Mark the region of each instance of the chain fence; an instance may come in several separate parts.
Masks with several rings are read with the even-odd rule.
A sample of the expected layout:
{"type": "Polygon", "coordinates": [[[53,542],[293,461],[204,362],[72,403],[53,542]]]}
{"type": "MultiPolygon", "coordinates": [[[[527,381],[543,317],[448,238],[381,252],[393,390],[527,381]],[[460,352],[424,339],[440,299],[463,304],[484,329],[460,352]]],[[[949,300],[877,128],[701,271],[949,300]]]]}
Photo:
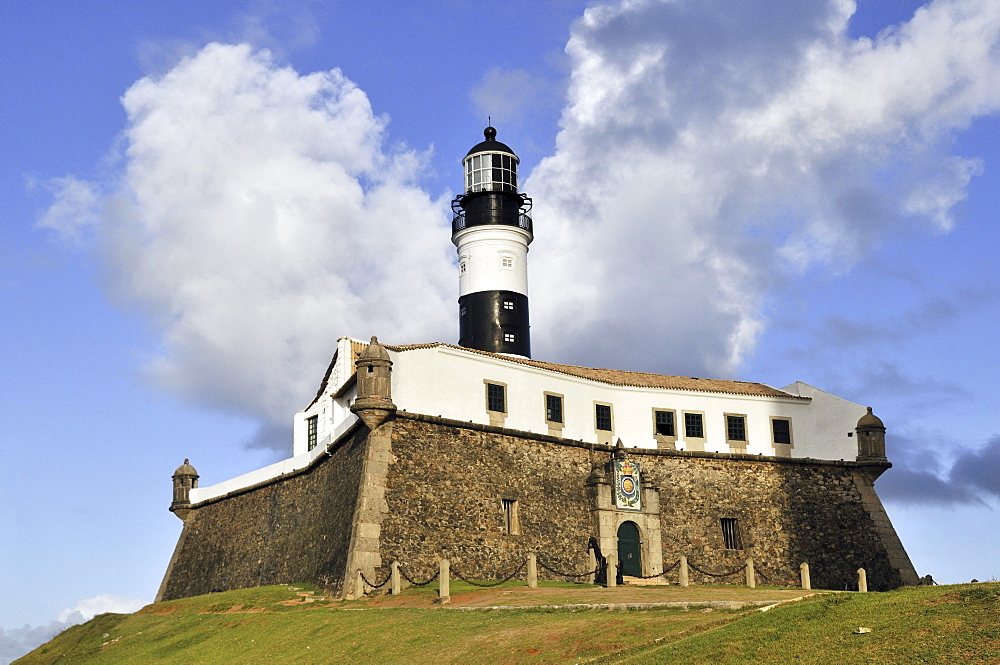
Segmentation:
{"type": "Polygon", "coordinates": [[[430,578],[422,582],[417,582],[413,580],[410,576],[406,574],[402,567],[399,567],[398,569],[401,576],[409,583],[414,586],[419,587],[425,586],[436,580],[440,574],[440,569],[430,578]]]}
{"type": "Polygon", "coordinates": [[[722,573],[714,573],[701,569],[689,561],[687,566],[691,569],[703,575],[714,578],[725,578],[730,577],[744,571],[747,568],[746,563],[730,571],[722,573]]]}
{"type": "Polygon", "coordinates": [[[363,571],[359,570],[363,582],[374,590],[374,589],[378,589],[386,585],[391,579],[391,572],[380,584],[375,584],[368,580],[363,571]]]}
{"type": "Polygon", "coordinates": [[[581,573],[569,573],[557,570],[547,565],[539,559],[537,562],[538,566],[555,575],[570,578],[582,578],[597,574],[601,567],[599,563],[593,570],[581,573]]]}
{"type": "Polygon", "coordinates": [[[453,564],[449,570],[455,577],[474,586],[484,588],[489,588],[499,586],[515,578],[527,565],[527,559],[525,558],[520,565],[511,573],[503,579],[494,582],[486,583],[480,582],[464,577],[453,564]]]}

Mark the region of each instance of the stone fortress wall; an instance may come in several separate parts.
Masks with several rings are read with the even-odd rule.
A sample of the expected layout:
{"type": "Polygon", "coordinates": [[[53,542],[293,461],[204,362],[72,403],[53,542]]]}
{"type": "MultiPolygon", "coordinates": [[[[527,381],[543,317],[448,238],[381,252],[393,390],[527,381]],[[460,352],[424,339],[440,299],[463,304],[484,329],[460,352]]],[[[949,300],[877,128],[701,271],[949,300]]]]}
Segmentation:
{"type": "MultiPolygon", "coordinates": [[[[315,584],[338,596],[353,592],[354,570],[361,569],[369,580],[383,580],[395,559],[414,579],[431,577],[444,557],[464,576],[490,580],[510,574],[530,551],[558,570],[584,571],[588,568],[587,542],[600,531],[598,514],[614,522],[632,518],[642,525],[645,544],[660,542],[659,552],[643,551],[643,574],[655,573],[686,555],[692,564],[706,571],[730,570],[751,557],[768,582],[796,585],[800,562],[809,562],[813,587],[839,589],[852,585],[858,568],[864,567],[871,590],[888,589],[916,581],[916,575],[871,485],[889,465],[886,461],[856,462],[822,461],[721,453],[626,449],[629,457],[640,462],[646,485],[659,487],[658,496],[640,517],[612,509],[599,510],[593,496],[595,472],[611,458],[612,447],[401,412],[370,429],[360,423],[306,469],[190,507],[184,529],[160,591],[159,600],[266,584],[302,582],[315,584]],[[743,549],[726,549],[720,524],[721,518],[739,519],[743,549]],[[502,506],[502,500],[516,501],[518,526],[511,535],[502,506]]],[[[692,570],[692,583],[716,582],[692,570]]],[[[610,549],[605,527],[604,554],[610,549]]],[[[676,569],[666,579],[676,582],[676,569]]],[[[540,569],[542,579],[554,577],[540,569]]]]}

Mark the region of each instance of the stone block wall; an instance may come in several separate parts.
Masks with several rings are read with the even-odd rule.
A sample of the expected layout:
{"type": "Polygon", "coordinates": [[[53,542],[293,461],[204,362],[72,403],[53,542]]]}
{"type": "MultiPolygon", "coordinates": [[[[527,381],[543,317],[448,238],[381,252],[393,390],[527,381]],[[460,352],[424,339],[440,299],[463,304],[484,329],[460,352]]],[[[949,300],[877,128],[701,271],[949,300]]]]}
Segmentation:
{"type": "Polygon", "coordinates": [[[307,582],[329,589],[337,595],[341,592],[361,474],[361,464],[368,431],[360,427],[328,455],[318,458],[317,463],[302,472],[195,506],[188,517],[176,551],[163,581],[158,600],[167,600],[224,590],[282,583],[307,582]]]}
{"type": "MultiPolygon", "coordinates": [[[[394,559],[415,577],[430,577],[439,558],[448,557],[464,575],[489,579],[504,576],[530,552],[559,570],[586,571],[588,538],[594,534],[584,485],[594,462],[607,462],[612,449],[531,434],[515,434],[495,428],[402,413],[395,423],[386,493],[388,511],[381,526],[382,579],[394,559]],[[506,534],[501,499],[517,499],[521,535],[506,534]]],[[[865,567],[872,590],[895,588],[902,583],[899,571],[892,566],[883,537],[865,503],[871,501],[870,482],[885,466],[665,450],[627,449],[660,486],[661,536],[664,566],[669,566],[685,554],[693,565],[712,573],[730,570],[752,557],[758,571],[771,583],[798,585],[799,563],[809,561],[814,588],[852,589],[858,567],[865,567]],[[744,549],[725,549],[721,519],[738,518],[744,549]]],[[[692,583],[710,583],[719,581],[691,570],[692,583]]],[[[542,568],[540,578],[553,577],[542,568]]],[[[726,581],[742,583],[742,575],[726,581]]],[[[667,578],[676,581],[676,570],[667,578]]]]}
{"type": "MultiPolygon", "coordinates": [[[[454,572],[481,580],[508,576],[533,551],[541,563],[563,571],[584,572],[588,566],[587,545],[595,527],[585,485],[594,463],[607,463],[612,448],[426,416],[399,413],[379,442],[377,454],[364,466],[370,440],[368,428],[361,426],[307,470],[192,507],[159,595],[164,600],[214,591],[277,583],[306,582],[319,585],[338,595],[352,591],[353,577],[345,587],[347,566],[362,568],[371,580],[383,580],[395,560],[412,579],[426,579],[436,572],[439,558],[449,558],[454,572]],[[519,533],[506,533],[503,499],[516,500],[519,533]],[[366,500],[358,503],[362,477],[379,486],[366,488],[366,500]],[[373,460],[386,470],[373,474],[373,460]]],[[[799,563],[809,562],[814,588],[852,589],[857,568],[865,567],[870,590],[895,588],[902,583],[900,560],[915,574],[870,484],[885,465],[665,450],[627,449],[659,486],[661,548],[666,568],[686,554],[691,564],[709,572],[731,570],[753,557],[760,583],[798,585],[799,563]],[[739,519],[744,549],[726,549],[721,528],[721,518],[739,519]]],[[[718,582],[691,569],[692,583],[718,582]]],[[[539,578],[555,577],[540,566],[539,578]]],[[[742,585],[742,575],[724,581],[742,585]]],[[[677,582],[676,568],[667,577],[677,582]]]]}

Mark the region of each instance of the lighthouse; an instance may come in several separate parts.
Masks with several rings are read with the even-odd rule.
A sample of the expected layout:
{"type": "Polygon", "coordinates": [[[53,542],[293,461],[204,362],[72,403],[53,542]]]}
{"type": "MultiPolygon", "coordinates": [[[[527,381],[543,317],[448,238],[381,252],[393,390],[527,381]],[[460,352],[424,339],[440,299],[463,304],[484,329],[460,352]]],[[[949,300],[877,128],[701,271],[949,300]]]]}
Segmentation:
{"type": "Polygon", "coordinates": [[[484,140],[473,147],[463,159],[465,191],[453,200],[452,240],[458,252],[460,345],[472,349],[530,357],[530,341],[527,278],[527,252],[533,236],[530,198],[518,192],[517,168],[520,160],[507,145],[496,140],[496,129],[488,126],[484,131],[484,140]]]}

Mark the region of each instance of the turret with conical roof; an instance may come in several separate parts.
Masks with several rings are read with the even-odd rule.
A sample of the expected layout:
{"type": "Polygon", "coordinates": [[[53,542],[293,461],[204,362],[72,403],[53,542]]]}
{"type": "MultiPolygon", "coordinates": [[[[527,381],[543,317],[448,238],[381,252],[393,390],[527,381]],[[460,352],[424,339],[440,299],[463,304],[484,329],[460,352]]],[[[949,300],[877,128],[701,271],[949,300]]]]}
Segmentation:
{"type": "Polygon", "coordinates": [[[199,476],[194,467],[190,465],[189,459],[185,458],[183,464],[176,469],[172,477],[173,483],[173,500],[169,509],[183,521],[190,512],[190,490],[197,487],[199,476]]]}
{"type": "Polygon", "coordinates": [[[350,408],[366,423],[370,429],[374,429],[390,418],[396,412],[396,407],[391,400],[391,372],[392,362],[386,349],[378,342],[377,337],[372,336],[369,344],[362,352],[356,361],[357,398],[350,408]]]}
{"type": "Polygon", "coordinates": [[[873,409],[869,406],[866,414],[861,417],[857,423],[856,430],[858,441],[858,461],[887,461],[885,453],[885,435],[886,429],[881,419],[873,414],[873,409]]]}
{"type": "Polygon", "coordinates": [[[482,350],[530,357],[530,339],[528,309],[526,256],[534,234],[530,215],[531,199],[518,192],[518,158],[508,145],[496,140],[496,129],[488,126],[484,131],[485,140],[475,145],[464,158],[465,192],[453,200],[452,242],[457,246],[459,274],[460,346],[482,350]]]}

